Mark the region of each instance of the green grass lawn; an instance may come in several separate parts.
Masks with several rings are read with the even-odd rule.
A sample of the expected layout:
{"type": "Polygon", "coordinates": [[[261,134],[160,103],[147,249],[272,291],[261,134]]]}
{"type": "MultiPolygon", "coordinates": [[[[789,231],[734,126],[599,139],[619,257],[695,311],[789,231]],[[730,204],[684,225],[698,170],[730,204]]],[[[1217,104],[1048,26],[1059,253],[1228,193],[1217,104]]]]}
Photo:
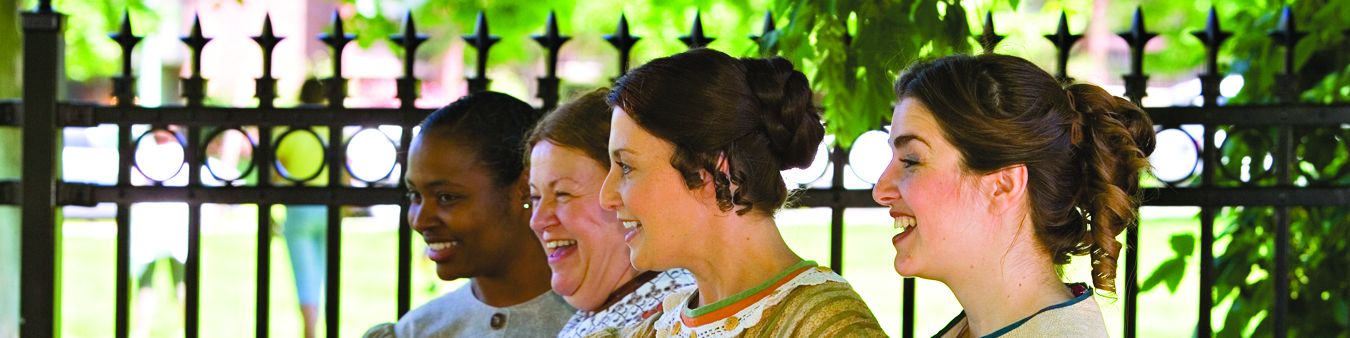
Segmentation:
{"type": "MultiPolygon", "coordinates": [[[[204,219],[216,221],[204,225],[201,279],[200,336],[205,337],[252,337],[255,325],[256,235],[251,210],[243,209],[204,219]]],[[[63,243],[61,326],[65,337],[106,337],[113,333],[115,285],[115,231],[112,222],[69,222],[65,225],[63,243]]],[[[396,320],[396,234],[386,220],[347,218],[343,226],[340,314],[340,334],[344,337],[360,336],[370,325],[396,320]]],[[[846,212],[844,275],[865,299],[890,336],[900,335],[901,280],[891,267],[894,256],[890,220],[882,209],[857,209],[846,212]]],[[[1198,269],[1192,261],[1176,295],[1161,287],[1139,295],[1139,335],[1147,337],[1193,337],[1197,308],[1198,269]]],[[[273,337],[300,337],[301,325],[285,244],[281,237],[272,238],[270,330],[273,337]]],[[[1140,247],[1141,258],[1140,279],[1145,279],[1160,262],[1172,256],[1168,241],[1172,233],[1197,230],[1193,209],[1160,210],[1146,208],[1140,247]]],[[[798,253],[823,265],[829,265],[829,209],[784,210],[778,217],[784,237],[798,253]]],[[[916,308],[917,336],[931,336],[960,311],[960,306],[944,285],[922,279],[917,283],[916,308]]],[[[182,337],[182,310],[173,290],[163,286],[154,290],[155,312],[148,331],[150,337],[182,337]]],[[[414,307],[463,283],[437,281],[430,263],[417,254],[413,275],[414,307]]],[[[1121,337],[1123,301],[1097,296],[1112,336],[1121,337]]],[[[1086,259],[1078,259],[1067,269],[1068,281],[1089,282],[1086,259]]],[[[169,277],[160,272],[155,284],[166,285],[169,277]]],[[[420,238],[414,238],[414,252],[422,251],[420,238]]],[[[1123,286],[1123,261],[1120,266],[1123,286]]]]}

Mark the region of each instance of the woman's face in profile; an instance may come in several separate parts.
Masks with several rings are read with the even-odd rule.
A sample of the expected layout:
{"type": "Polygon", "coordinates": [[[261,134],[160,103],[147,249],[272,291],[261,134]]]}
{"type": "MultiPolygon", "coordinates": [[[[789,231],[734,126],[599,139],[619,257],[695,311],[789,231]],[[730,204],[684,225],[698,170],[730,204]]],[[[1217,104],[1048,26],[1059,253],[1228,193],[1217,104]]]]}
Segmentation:
{"type": "Polygon", "coordinates": [[[476,150],[425,130],[413,142],[410,149],[406,179],[410,201],[408,215],[410,226],[422,235],[427,245],[426,256],[436,263],[437,276],[444,280],[475,277],[500,271],[521,243],[529,243],[525,237],[531,233],[526,228],[528,213],[523,207],[523,196],[513,198],[513,186],[498,186],[490,169],[479,160],[476,150]]]}
{"type": "Polygon", "coordinates": [[[612,211],[604,210],[600,204],[599,193],[607,171],[607,163],[598,162],[578,149],[557,145],[544,139],[531,148],[529,188],[533,214],[529,224],[544,247],[552,273],[551,288],[577,309],[596,311],[612,293],[636,274],[629,261],[629,250],[624,241],[626,231],[612,211]]]}
{"type": "Polygon", "coordinates": [[[612,116],[609,146],[611,162],[601,193],[601,203],[604,208],[615,212],[627,231],[625,241],[631,250],[631,263],[638,271],[659,270],[681,267],[689,250],[700,250],[700,231],[714,231],[705,227],[715,205],[706,202],[702,192],[705,188],[689,189],[680,173],[670,163],[675,148],[671,143],[654,135],[642,128],[621,108],[615,107],[612,116]]]}
{"type": "Polygon", "coordinates": [[[979,251],[989,233],[979,231],[983,214],[989,209],[978,200],[979,193],[961,165],[959,151],[948,142],[929,109],[919,99],[905,98],[896,106],[889,136],[893,156],[873,190],[874,201],[888,208],[898,234],[891,238],[897,253],[894,262],[896,271],[902,275],[944,280],[963,270],[976,270],[973,252],[979,251]]]}

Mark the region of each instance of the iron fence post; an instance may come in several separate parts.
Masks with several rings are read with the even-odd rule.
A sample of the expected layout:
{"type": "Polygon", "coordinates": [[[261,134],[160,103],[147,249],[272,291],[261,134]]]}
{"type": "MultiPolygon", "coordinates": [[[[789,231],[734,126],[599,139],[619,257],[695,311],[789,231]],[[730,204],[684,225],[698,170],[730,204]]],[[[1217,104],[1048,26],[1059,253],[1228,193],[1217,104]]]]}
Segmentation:
{"type": "Polygon", "coordinates": [[[20,300],[20,336],[40,338],[60,336],[57,318],[60,312],[60,227],[57,215],[59,209],[55,202],[56,184],[60,177],[59,151],[60,143],[57,122],[58,101],[62,96],[64,42],[63,37],[65,16],[52,10],[50,1],[42,1],[34,11],[23,13],[21,19],[24,39],[23,58],[23,106],[20,125],[22,129],[22,160],[20,197],[21,209],[21,270],[20,285],[23,295],[20,300]]]}

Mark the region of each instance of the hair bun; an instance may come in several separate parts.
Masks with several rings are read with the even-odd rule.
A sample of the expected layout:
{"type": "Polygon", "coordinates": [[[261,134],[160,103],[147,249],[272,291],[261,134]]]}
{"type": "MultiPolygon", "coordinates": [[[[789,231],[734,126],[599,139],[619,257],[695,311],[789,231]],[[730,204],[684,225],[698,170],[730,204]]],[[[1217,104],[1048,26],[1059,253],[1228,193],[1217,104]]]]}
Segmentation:
{"type": "Polygon", "coordinates": [[[746,79],[754,98],[758,101],[758,106],[750,108],[761,117],[762,126],[773,153],[780,162],[779,170],[809,167],[814,160],[819,144],[823,138],[824,131],[819,112],[812,100],[812,92],[804,74],[794,69],[791,62],[781,57],[755,58],[740,59],[746,70],[746,79]]]}
{"type": "Polygon", "coordinates": [[[1124,134],[1129,136],[1130,141],[1147,157],[1154,150],[1155,144],[1153,125],[1151,119],[1141,108],[1125,99],[1110,94],[1100,87],[1089,84],[1075,84],[1069,86],[1065,91],[1072,109],[1081,114],[1086,128],[1105,128],[1105,126],[1118,126],[1124,128],[1124,134]]]}

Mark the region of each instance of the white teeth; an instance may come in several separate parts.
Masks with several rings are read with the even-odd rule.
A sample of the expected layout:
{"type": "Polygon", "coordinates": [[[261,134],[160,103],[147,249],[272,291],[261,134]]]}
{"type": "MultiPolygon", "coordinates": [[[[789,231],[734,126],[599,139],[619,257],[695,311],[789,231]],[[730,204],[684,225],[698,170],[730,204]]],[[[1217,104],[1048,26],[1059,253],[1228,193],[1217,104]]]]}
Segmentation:
{"type": "Polygon", "coordinates": [[[641,225],[642,224],[638,221],[623,221],[622,223],[625,229],[633,229],[641,225]]]}
{"type": "Polygon", "coordinates": [[[551,250],[557,248],[569,246],[576,245],[577,241],[575,240],[550,240],[545,243],[545,248],[551,250]]]}
{"type": "Polygon", "coordinates": [[[446,250],[459,245],[459,241],[451,241],[449,242],[441,242],[427,243],[428,247],[433,250],[438,251],[446,250]]]}
{"type": "Polygon", "coordinates": [[[907,231],[911,229],[918,224],[915,218],[910,216],[901,216],[895,218],[893,226],[894,229],[900,229],[902,233],[907,231]]]}

